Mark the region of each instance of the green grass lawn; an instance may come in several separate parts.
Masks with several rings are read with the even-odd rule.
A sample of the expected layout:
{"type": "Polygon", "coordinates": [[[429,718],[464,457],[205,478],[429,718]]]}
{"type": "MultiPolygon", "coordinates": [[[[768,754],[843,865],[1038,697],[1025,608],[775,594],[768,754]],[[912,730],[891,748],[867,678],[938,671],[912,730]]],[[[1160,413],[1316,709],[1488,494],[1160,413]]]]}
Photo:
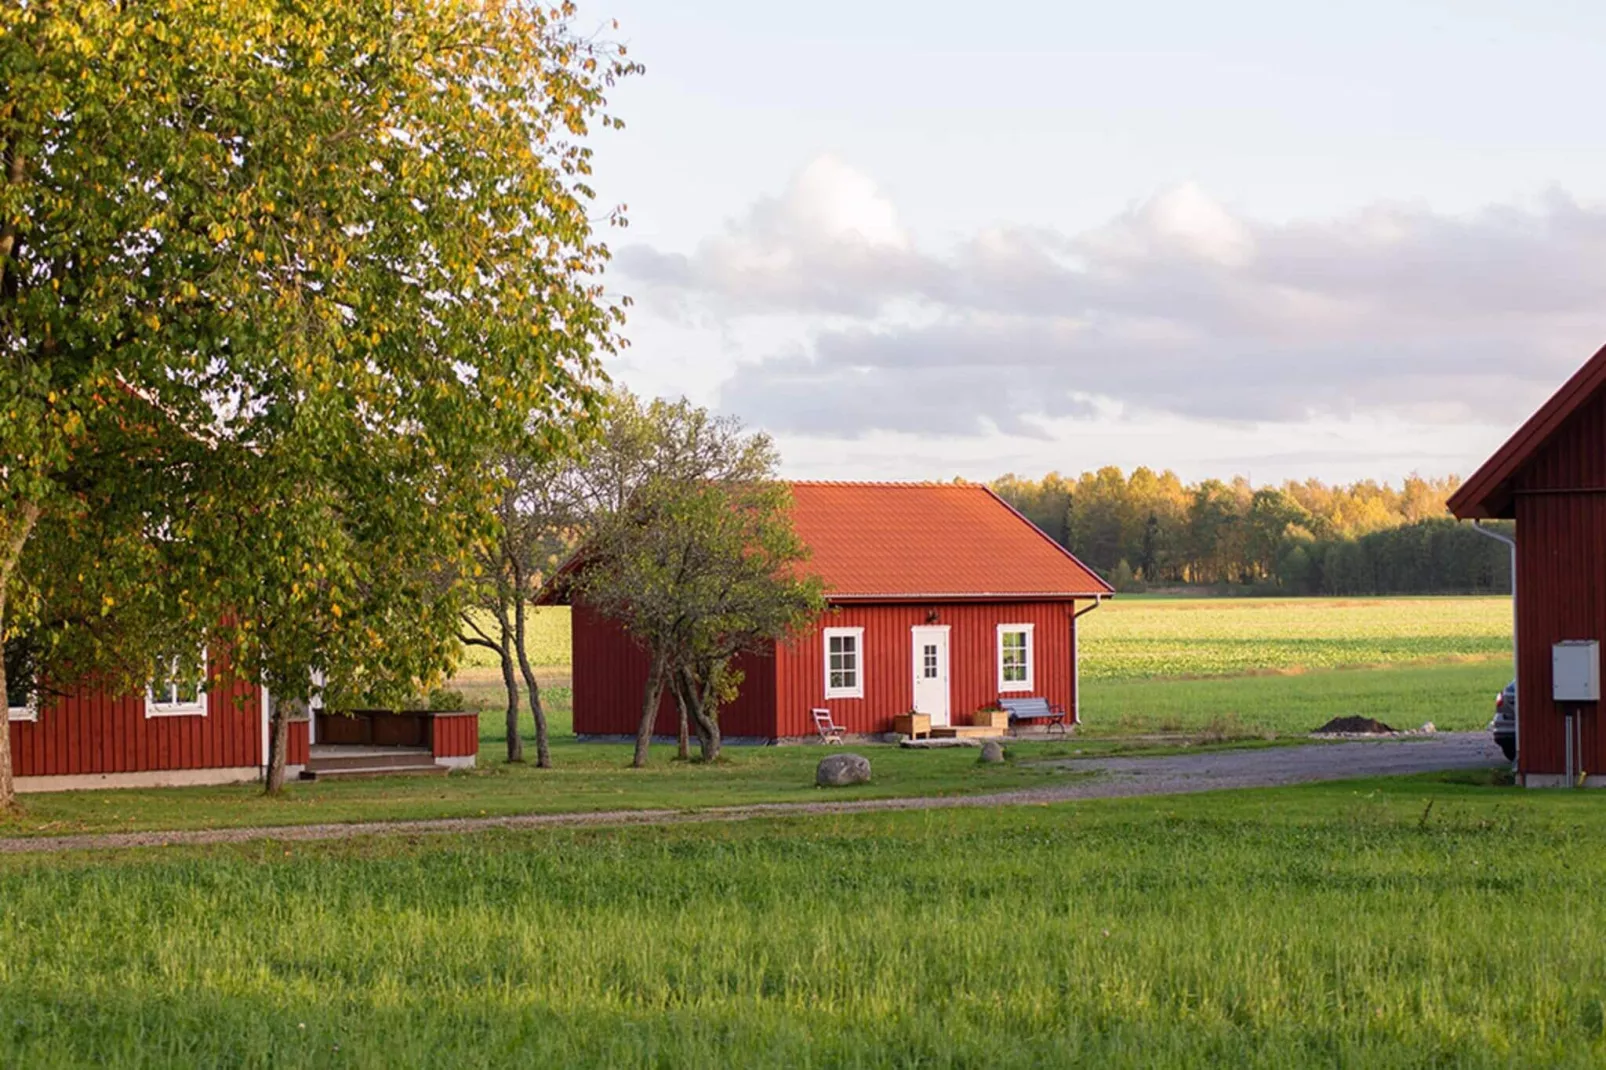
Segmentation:
{"type": "Polygon", "coordinates": [[[1528,793],[1447,777],[985,811],[811,817],[714,826],[373,839],[334,844],[152,849],[108,855],[0,859],[0,1067],[163,1067],[724,1066],[769,1067],[1599,1066],[1606,1058],[1606,963],[1596,935],[1606,928],[1606,825],[1585,793],[1528,793]]]}

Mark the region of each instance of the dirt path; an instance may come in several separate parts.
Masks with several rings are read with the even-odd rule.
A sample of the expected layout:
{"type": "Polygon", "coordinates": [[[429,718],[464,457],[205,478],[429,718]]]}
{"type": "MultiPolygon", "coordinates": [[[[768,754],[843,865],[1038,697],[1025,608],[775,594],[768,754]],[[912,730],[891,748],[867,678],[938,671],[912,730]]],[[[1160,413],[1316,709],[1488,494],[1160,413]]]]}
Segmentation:
{"type": "Polygon", "coordinates": [[[1085,799],[1164,795],[1375,776],[1388,776],[1466,768],[1488,768],[1505,764],[1486,733],[1447,733],[1427,739],[1354,742],[1156,757],[1061,759],[1046,764],[1102,775],[1050,787],[956,797],[922,797],[811,803],[761,804],[690,811],[640,810],[266,827],[0,838],[0,853],[15,854],[157,846],[238,843],[258,840],[315,841],[374,835],[459,833],[493,829],[525,829],[684,824],[806,814],[827,814],[1026,805],[1085,799]]]}

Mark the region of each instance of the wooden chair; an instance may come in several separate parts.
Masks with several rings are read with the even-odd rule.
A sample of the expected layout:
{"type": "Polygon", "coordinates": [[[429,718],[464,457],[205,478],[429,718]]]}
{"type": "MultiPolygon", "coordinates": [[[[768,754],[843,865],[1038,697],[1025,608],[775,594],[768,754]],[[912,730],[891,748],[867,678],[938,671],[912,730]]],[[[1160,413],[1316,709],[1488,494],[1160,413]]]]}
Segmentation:
{"type": "Polygon", "coordinates": [[[814,722],[823,742],[830,744],[842,744],[845,732],[845,727],[835,724],[828,708],[815,708],[810,711],[814,722]]]}

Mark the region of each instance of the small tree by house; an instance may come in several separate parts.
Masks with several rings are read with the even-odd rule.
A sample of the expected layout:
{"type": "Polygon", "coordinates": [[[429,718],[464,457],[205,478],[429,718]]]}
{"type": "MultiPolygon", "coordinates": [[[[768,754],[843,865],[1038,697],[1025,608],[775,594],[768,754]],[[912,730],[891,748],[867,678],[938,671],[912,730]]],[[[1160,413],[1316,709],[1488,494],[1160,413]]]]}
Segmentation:
{"type": "Polygon", "coordinates": [[[615,399],[600,440],[585,464],[596,509],[586,538],[584,568],[577,571],[577,590],[600,612],[619,621],[648,654],[649,666],[632,764],[644,767],[658,707],[667,687],[697,734],[705,760],[719,755],[718,705],[740,684],[730,666],[737,655],[789,634],[823,606],[819,582],[803,572],[807,551],[790,526],[787,489],[775,477],[777,454],[766,435],[745,433],[736,421],[717,418],[685,401],[641,403],[626,394],[615,399]]]}

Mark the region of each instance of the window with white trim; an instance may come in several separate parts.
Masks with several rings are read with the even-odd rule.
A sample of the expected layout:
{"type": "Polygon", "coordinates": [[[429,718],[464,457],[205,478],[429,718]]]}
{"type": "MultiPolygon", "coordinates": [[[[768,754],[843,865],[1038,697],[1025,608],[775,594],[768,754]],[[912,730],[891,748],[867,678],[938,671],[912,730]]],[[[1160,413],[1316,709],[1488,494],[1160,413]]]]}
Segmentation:
{"type": "Polygon", "coordinates": [[[863,628],[826,628],[824,632],[825,678],[825,695],[827,699],[863,697],[863,628]]]}
{"type": "Polygon", "coordinates": [[[13,636],[12,640],[5,644],[3,653],[6,676],[6,698],[8,709],[8,719],[12,721],[36,721],[38,714],[38,686],[37,671],[34,661],[34,650],[26,637],[13,636]]]}
{"type": "Polygon", "coordinates": [[[207,656],[203,649],[197,668],[186,670],[177,657],[167,662],[158,678],[149,685],[146,704],[146,717],[177,716],[205,716],[207,712],[205,681],[207,656]]]}
{"type": "Polygon", "coordinates": [[[21,672],[13,674],[8,672],[6,694],[8,709],[8,721],[36,721],[38,716],[37,691],[36,681],[28,674],[21,672]]]}
{"type": "Polygon", "coordinates": [[[1034,689],[1034,624],[1000,624],[997,629],[998,673],[998,688],[1000,692],[1030,691],[1034,689]]]}

